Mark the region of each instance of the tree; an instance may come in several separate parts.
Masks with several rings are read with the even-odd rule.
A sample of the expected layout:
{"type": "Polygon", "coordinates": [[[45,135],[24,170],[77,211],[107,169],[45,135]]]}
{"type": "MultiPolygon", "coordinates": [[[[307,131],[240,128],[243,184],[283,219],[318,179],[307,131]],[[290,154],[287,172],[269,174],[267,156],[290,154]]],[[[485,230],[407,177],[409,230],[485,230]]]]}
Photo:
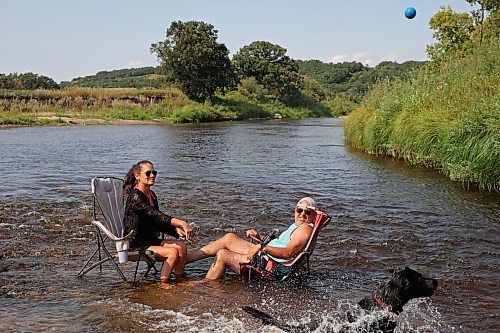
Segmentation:
{"type": "Polygon", "coordinates": [[[29,72],[27,73],[21,74],[17,77],[21,83],[23,89],[31,90],[40,89],[60,89],[56,82],[52,79],[46,76],[40,75],[29,72]]]}
{"type": "Polygon", "coordinates": [[[232,60],[234,67],[239,79],[249,78],[253,77],[259,85],[260,84],[271,93],[276,95],[282,98],[291,97],[299,95],[303,82],[302,76],[299,73],[299,68],[295,61],[290,58],[286,55],[287,50],[278,45],[263,41],[257,41],[241,48],[235,55],[232,60]]]}
{"type": "Polygon", "coordinates": [[[234,86],[234,77],[229,56],[229,51],[225,45],[217,42],[217,32],[211,24],[196,21],[182,22],[172,22],[166,33],[165,41],[151,44],[151,53],[156,53],[161,63],[161,70],[175,81],[183,92],[191,99],[200,102],[213,97],[218,90],[222,93],[234,86]]]}
{"type": "Polygon", "coordinates": [[[473,17],[478,31],[479,37],[478,37],[480,45],[481,44],[486,30],[487,37],[492,36],[500,36],[500,1],[496,0],[465,0],[472,5],[478,5],[481,7],[479,9],[471,11],[473,17]],[[486,12],[489,12],[489,16],[486,20],[486,12]]]}
{"type": "Polygon", "coordinates": [[[431,29],[437,31],[432,35],[437,41],[435,44],[427,46],[427,53],[432,60],[438,62],[442,60],[447,55],[454,53],[460,53],[472,46],[472,34],[474,30],[473,19],[468,13],[456,13],[448,6],[447,8],[443,7],[430,20],[429,25],[431,29]]]}
{"type": "Polygon", "coordinates": [[[46,76],[40,75],[29,72],[22,74],[13,73],[8,75],[0,74],[0,89],[14,89],[12,90],[21,89],[31,90],[40,89],[60,89],[59,85],[52,79],[46,76]]]}

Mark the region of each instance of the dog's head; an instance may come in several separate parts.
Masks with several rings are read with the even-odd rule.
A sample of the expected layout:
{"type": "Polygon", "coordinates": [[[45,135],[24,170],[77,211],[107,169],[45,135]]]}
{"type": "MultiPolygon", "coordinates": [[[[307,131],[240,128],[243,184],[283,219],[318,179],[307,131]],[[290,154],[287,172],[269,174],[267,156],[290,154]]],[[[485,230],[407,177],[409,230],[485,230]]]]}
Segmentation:
{"type": "Polygon", "coordinates": [[[432,296],[438,285],[438,281],[435,279],[425,277],[418,272],[405,266],[405,269],[394,272],[392,278],[377,290],[374,295],[391,307],[392,311],[399,313],[407,302],[415,298],[432,296]]]}

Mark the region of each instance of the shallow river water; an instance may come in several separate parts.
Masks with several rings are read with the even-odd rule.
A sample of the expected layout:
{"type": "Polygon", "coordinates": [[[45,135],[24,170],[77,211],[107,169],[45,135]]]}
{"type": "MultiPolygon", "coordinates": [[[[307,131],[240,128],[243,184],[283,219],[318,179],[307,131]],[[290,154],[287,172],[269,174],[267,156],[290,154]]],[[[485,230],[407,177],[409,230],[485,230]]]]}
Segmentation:
{"type": "MultiPolygon", "coordinates": [[[[346,321],[346,311],[356,311],[355,304],[388,279],[394,270],[408,266],[439,280],[439,287],[431,298],[410,301],[399,318],[398,332],[499,332],[500,194],[465,188],[432,170],[412,167],[398,161],[365,155],[344,145],[342,121],[335,119],[245,122],[166,126],[143,125],[125,126],[88,126],[19,128],[0,130],[0,168],[3,178],[0,184],[0,332],[280,332],[277,328],[264,325],[241,310],[242,306],[253,306],[284,320],[296,323],[321,322],[315,332],[337,332],[346,321]],[[196,229],[196,238],[189,248],[197,248],[229,231],[242,232],[249,227],[265,232],[285,228],[292,222],[294,202],[306,195],[316,199],[318,206],[333,216],[333,221],[321,234],[312,260],[311,275],[294,278],[285,283],[247,282],[231,274],[221,281],[200,283],[210,263],[209,259],[186,266],[188,282],[176,283],[168,290],[159,288],[158,284],[144,281],[134,286],[123,282],[108,264],[102,271],[94,270],[81,279],[75,277],[94,247],[94,230],[90,223],[91,211],[90,179],[95,176],[114,176],[122,178],[131,165],[141,159],[152,160],[159,174],[155,188],[163,211],[189,221],[196,229]]],[[[133,272],[133,263],[122,265],[129,278],[133,272]]],[[[360,320],[371,320],[378,313],[367,313],[360,320]]]]}

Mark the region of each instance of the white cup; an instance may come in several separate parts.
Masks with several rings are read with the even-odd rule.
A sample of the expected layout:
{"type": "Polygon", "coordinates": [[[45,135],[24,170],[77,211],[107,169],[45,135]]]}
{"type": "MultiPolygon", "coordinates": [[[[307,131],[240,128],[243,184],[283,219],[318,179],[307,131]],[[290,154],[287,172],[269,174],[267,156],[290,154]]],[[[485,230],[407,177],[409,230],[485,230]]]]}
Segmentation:
{"type": "Polygon", "coordinates": [[[128,262],[128,250],[126,251],[120,251],[118,252],[119,262],[121,264],[128,262]]]}
{"type": "Polygon", "coordinates": [[[126,240],[118,241],[116,243],[116,247],[118,254],[119,262],[120,264],[128,262],[128,257],[129,241],[127,238],[126,240]]]}

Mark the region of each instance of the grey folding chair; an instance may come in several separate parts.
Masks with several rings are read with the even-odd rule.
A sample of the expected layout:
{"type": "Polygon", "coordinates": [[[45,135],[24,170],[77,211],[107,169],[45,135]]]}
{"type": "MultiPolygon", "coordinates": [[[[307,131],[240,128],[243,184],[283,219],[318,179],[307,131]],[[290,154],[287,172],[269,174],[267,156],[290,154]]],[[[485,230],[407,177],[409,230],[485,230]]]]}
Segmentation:
{"type": "Polygon", "coordinates": [[[129,240],[132,233],[124,236],[123,233],[124,229],[123,225],[124,211],[123,180],[118,178],[110,177],[96,177],[91,180],[92,187],[93,209],[93,219],[91,223],[96,227],[96,238],[97,246],[93,253],[87,260],[77,276],[82,277],[87,273],[97,267],[102,271],[102,264],[109,261],[124,281],[128,281],[119,266],[129,261],[134,261],[136,264],[133,281],[135,282],[140,261],[144,261],[147,265],[147,269],[144,277],[148,278],[152,269],[156,275],[158,271],[155,266],[154,252],[142,250],[133,252],[129,252],[129,240]],[[115,243],[116,255],[112,255],[106,246],[106,241],[109,239],[115,243]],[[104,219],[104,224],[97,219],[97,206],[99,207],[104,219]]]}

